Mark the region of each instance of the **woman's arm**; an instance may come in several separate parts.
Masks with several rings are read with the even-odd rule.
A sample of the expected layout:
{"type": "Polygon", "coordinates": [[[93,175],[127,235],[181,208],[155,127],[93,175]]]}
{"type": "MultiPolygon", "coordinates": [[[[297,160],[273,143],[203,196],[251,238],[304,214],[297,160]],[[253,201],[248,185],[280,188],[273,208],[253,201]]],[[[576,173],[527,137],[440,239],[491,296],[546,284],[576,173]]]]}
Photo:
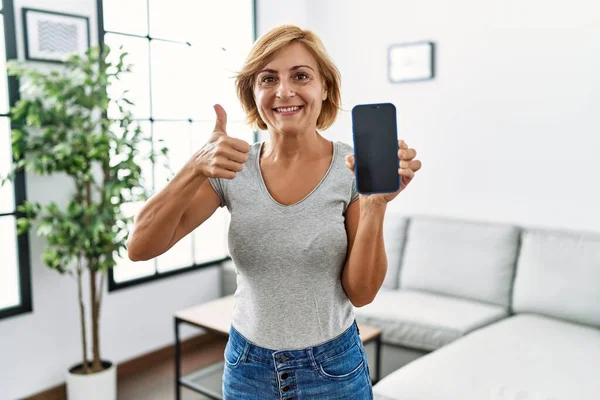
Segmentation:
{"type": "Polygon", "coordinates": [[[148,260],[166,252],[180,239],[211,216],[220,204],[220,199],[211,186],[206,177],[194,173],[193,169],[184,167],[163,189],[148,200],[135,218],[134,226],[127,243],[128,256],[133,261],[148,260]]]}
{"type": "Polygon", "coordinates": [[[348,240],[347,258],[342,275],[342,285],[349,299],[355,307],[361,307],[372,302],[384,282],[387,270],[387,259],[384,246],[383,231],[383,222],[387,204],[379,202],[370,201],[368,197],[361,196],[358,200],[351,203],[346,212],[346,220],[345,224],[348,240]]]}
{"type": "MultiPolygon", "coordinates": [[[[360,195],[358,201],[354,201],[348,208],[346,214],[346,228],[348,239],[348,254],[342,277],[342,285],[348,297],[357,308],[372,302],[384,282],[387,269],[387,260],[384,246],[383,233],[383,224],[387,203],[393,200],[412,180],[416,172],[421,169],[421,161],[415,160],[416,150],[408,147],[408,145],[401,139],[398,143],[399,173],[401,181],[401,186],[399,190],[393,193],[382,194],[360,195]]],[[[354,155],[346,155],[346,165],[354,175],[354,155]]]]}
{"type": "Polygon", "coordinates": [[[192,156],[166,187],[149,199],[135,218],[134,227],[127,243],[128,256],[132,261],[147,260],[164,253],[182,238],[210,217],[220,205],[220,199],[208,180],[210,178],[234,179],[248,159],[250,145],[242,140],[227,136],[226,130],[227,114],[221,105],[214,105],[217,120],[212,134],[206,144],[192,156]]]}

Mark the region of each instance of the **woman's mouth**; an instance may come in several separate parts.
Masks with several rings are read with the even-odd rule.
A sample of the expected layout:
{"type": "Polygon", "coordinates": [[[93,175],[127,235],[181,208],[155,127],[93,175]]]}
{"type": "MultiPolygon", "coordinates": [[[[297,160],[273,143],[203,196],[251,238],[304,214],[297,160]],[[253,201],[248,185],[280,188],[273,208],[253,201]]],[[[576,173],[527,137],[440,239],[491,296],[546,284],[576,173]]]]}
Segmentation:
{"type": "Polygon", "coordinates": [[[288,107],[281,107],[273,109],[276,113],[283,116],[294,115],[300,112],[300,110],[305,106],[290,106],[288,107]]]}

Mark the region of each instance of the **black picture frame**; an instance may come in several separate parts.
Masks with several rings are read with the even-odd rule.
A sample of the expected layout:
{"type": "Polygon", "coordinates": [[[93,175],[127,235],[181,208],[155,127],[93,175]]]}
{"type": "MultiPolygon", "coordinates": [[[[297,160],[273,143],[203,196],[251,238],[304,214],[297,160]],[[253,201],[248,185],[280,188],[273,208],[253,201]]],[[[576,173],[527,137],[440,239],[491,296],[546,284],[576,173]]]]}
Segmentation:
{"type": "Polygon", "coordinates": [[[55,63],[64,63],[68,56],[74,53],[84,54],[91,46],[90,29],[89,17],[86,16],[39,9],[22,7],[22,16],[25,53],[25,59],[31,61],[55,63]],[[43,35],[45,41],[47,39],[43,32],[39,32],[40,27],[39,24],[32,24],[31,18],[39,21],[43,21],[45,16],[48,22],[54,23],[53,27],[47,24],[42,27],[48,30],[53,29],[54,38],[54,42],[44,42],[40,49],[38,36],[43,35]],[[76,36],[78,34],[84,37],[76,36]],[[62,39],[62,43],[58,41],[62,39]]]}
{"type": "Polygon", "coordinates": [[[413,42],[393,44],[388,47],[388,81],[395,84],[402,83],[420,82],[435,79],[436,58],[435,56],[436,44],[432,41],[418,41],[413,42]]]}

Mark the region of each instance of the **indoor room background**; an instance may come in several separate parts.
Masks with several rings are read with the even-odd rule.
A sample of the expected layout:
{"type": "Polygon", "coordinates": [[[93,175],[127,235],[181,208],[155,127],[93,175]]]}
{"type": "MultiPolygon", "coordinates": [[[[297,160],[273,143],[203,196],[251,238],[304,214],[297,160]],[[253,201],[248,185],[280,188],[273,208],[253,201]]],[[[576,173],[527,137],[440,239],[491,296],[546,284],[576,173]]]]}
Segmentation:
{"type": "MultiPolygon", "coordinates": [[[[502,2],[424,0],[420,1],[308,0],[290,2],[256,0],[256,35],[282,23],[293,23],[317,32],[341,72],[343,109],[336,124],[322,134],[329,139],[352,143],[351,108],[358,103],[393,102],[397,109],[399,137],[416,149],[423,166],[413,184],[390,205],[388,213],[404,215],[433,215],[512,223],[519,225],[600,232],[600,150],[600,3],[590,0],[560,2],[507,0],[502,2]],[[388,49],[391,45],[422,41],[435,42],[435,78],[411,83],[392,83],[388,78],[388,49]]],[[[29,234],[32,311],[0,319],[0,400],[14,399],[37,393],[64,381],[64,370],[79,357],[80,347],[75,283],[45,268],[40,258],[44,243],[33,234],[29,234]]],[[[219,297],[217,264],[211,266],[106,292],[102,314],[103,355],[119,363],[173,343],[172,315],[176,310],[219,297]]],[[[218,92],[234,86],[211,84],[211,75],[188,69],[189,84],[171,76],[163,80],[165,93],[180,96],[191,114],[198,115],[198,123],[178,125],[187,133],[184,142],[171,135],[176,125],[154,127],[156,134],[167,136],[177,160],[200,147],[214,125],[211,105],[220,101],[231,110],[231,134],[254,141],[255,134],[245,126],[233,92],[218,92]]],[[[196,264],[226,256],[226,214],[216,216],[209,227],[172,250],[161,262],[124,263],[114,279],[123,281],[178,269],[187,263],[196,264]],[[201,247],[207,235],[219,244],[201,247]]],[[[223,7],[207,1],[197,21],[209,19],[220,25],[231,46],[228,53],[207,51],[193,66],[216,60],[221,72],[234,69],[252,41],[251,1],[231,0],[223,7]]],[[[28,7],[89,16],[91,43],[99,43],[97,0],[14,0],[17,49],[20,60],[24,54],[21,8],[28,7]]],[[[27,199],[64,202],[69,196],[70,185],[67,179],[27,176],[27,199]]],[[[176,31],[184,0],[167,1],[172,28],[176,31]]],[[[134,15],[141,0],[118,2],[122,16],[134,15]]],[[[220,37],[205,30],[197,32],[195,39],[220,37]]],[[[258,132],[258,139],[266,138],[265,132],[258,132]]],[[[105,41],[121,39],[107,36],[105,41]]]]}

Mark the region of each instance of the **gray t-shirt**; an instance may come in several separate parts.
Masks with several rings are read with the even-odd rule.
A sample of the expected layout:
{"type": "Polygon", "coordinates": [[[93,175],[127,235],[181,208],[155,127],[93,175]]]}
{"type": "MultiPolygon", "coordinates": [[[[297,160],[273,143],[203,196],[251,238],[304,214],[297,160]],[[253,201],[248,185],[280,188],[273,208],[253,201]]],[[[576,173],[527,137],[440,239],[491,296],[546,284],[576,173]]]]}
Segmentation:
{"type": "Polygon", "coordinates": [[[354,153],[352,147],[341,142],[334,142],[332,162],[326,174],[312,192],[299,202],[288,206],[280,204],[272,198],[265,185],[259,166],[262,143],[252,144],[248,161],[233,180],[211,178],[210,182],[221,199],[221,207],[226,205],[231,215],[229,231],[229,250],[236,267],[237,278],[236,303],[232,317],[232,324],[242,335],[255,344],[273,350],[300,349],[321,344],[334,338],[349,328],[354,319],[353,306],[341,286],[341,273],[346,260],[347,238],[345,227],[345,212],[350,203],[358,198],[353,175],[345,165],[345,155],[354,153]]]}

